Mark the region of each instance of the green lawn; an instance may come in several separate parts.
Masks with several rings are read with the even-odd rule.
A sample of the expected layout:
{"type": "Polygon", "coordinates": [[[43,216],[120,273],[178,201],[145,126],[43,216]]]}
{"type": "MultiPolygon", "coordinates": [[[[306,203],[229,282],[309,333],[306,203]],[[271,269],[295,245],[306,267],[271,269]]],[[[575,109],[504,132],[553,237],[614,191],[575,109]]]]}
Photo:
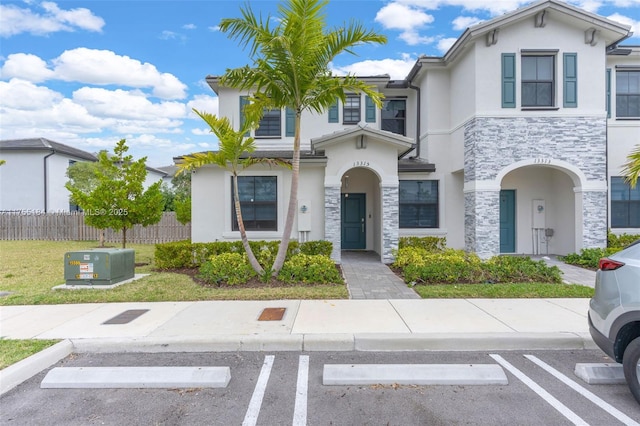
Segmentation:
{"type": "Polygon", "coordinates": [[[146,263],[147,265],[136,267],[136,274],[152,274],[147,277],[125,285],[108,290],[91,289],[83,290],[51,290],[54,286],[64,284],[64,253],[71,251],[81,251],[98,247],[98,242],[48,241],[0,241],[0,291],[12,292],[8,296],[0,297],[0,305],[61,304],[78,303],[171,301],[303,299],[337,299],[348,298],[348,292],[345,285],[331,285],[247,288],[210,288],[199,285],[186,275],[169,272],[155,271],[153,267],[154,244],[132,244],[127,246],[136,250],[136,263],[146,263]]]}
{"type": "Polygon", "coordinates": [[[0,369],[4,369],[10,365],[22,360],[51,346],[58,342],[57,340],[20,340],[0,339],[0,369]]]}
{"type": "Polygon", "coordinates": [[[569,285],[565,284],[537,283],[508,283],[506,284],[479,284],[417,285],[413,288],[421,297],[426,299],[433,298],[591,298],[594,293],[594,289],[589,287],[573,284],[569,285]]]}

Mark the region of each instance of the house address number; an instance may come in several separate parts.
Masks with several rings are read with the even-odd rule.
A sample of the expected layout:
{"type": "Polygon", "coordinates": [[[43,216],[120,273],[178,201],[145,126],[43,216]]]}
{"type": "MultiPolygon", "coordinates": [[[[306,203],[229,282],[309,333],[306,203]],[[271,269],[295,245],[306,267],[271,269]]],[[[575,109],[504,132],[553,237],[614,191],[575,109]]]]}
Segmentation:
{"type": "Polygon", "coordinates": [[[535,158],[534,160],[534,164],[551,164],[551,159],[547,158],[535,158]]]}
{"type": "Polygon", "coordinates": [[[358,160],[353,162],[353,167],[367,167],[369,166],[369,162],[368,161],[364,161],[358,160]]]}

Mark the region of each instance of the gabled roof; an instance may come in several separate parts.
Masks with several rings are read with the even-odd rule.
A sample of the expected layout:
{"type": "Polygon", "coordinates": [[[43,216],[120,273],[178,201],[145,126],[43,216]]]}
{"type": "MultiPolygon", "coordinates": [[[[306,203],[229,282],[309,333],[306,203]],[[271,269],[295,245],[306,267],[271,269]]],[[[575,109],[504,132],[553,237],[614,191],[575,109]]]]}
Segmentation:
{"type": "Polygon", "coordinates": [[[365,125],[359,125],[345,130],[339,131],[316,138],[311,139],[311,144],[314,149],[322,149],[327,146],[342,142],[347,139],[352,139],[365,136],[374,139],[379,140],[385,143],[396,147],[399,155],[404,153],[416,147],[412,139],[401,135],[386,131],[372,128],[365,125]]]}
{"type": "Polygon", "coordinates": [[[468,44],[482,37],[489,37],[493,33],[495,42],[499,42],[499,29],[527,19],[531,19],[531,25],[544,27],[546,18],[552,14],[555,18],[584,28],[585,32],[593,29],[600,39],[604,40],[608,47],[612,48],[632,34],[630,26],[617,22],[557,0],[542,0],[530,4],[514,11],[477,24],[467,28],[446,53],[443,57],[432,57],[424,56],[420,57],[405,80],[411,81],[420,70],[422,65],[435,66],[445,66],[455,60],[468,44]]]}
{"type": "Polygon", "coordinates": [[[34,138],[30,139],[0,140],[0,151],[45,151],[54,152],[66,155],[70,157],[88,161],[97,161],[97,157],[91,153],[43,138],[34,138]]]}

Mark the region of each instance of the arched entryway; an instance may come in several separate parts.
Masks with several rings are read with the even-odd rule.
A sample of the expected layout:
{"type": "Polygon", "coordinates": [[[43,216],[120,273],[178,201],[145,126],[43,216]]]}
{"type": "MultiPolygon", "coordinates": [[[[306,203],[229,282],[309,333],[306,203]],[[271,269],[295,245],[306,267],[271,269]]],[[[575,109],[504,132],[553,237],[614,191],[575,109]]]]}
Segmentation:
{"type": "Polygon", "coordinates": [[[341,177],[341,250],[368,250],[381,254],[381,190],[379,177],[372,170],[362,167],[357,167],[347,170],[341,177]]]}
{"type": "Polygon", "coordinates": [[[574,191],[575,183],[569,174],[563,169],[534,165],[529,165],[512,170],[505,174],[500,183],[500,253],[553,254],[565,254],[575,251],[576,233],[576,196],[581,196],[574,191]]]}

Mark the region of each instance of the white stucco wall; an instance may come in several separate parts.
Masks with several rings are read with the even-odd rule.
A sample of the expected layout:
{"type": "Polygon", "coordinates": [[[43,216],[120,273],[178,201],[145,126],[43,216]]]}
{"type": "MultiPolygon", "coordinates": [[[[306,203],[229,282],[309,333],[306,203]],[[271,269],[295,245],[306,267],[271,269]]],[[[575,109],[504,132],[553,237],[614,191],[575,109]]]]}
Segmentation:
{"type": "Polygon", "coordinates": [[[50,155],[46,160],[47,174],[46,182],[47,186],[45,203],[45,173],[44,158],[50,153],[45,151],[20,151],[16,152],[4,151],[1,156],[6,162],[0,169],[0,210],[32,210],[39,214],[46,212],[69,212],[69,193],[65,186],[68,179],[66,173],[70,159],[77,160],[67,156],[59,154],[50,155]]]}
{"type": "MultiPolygon", "coordinates": [[[[204,242],[232,240],[240,240],[240,232],[232,230],[232,210],[231,175],[228,171],[212,166],[206,166],[197,170],[192,177],[192,242],[204,242]]],[[[324,235],[324,219],[323,215],[324,203],[324,169],[318,165],[306,165],[302,164],[300,174],[298,200],[312,200],[309,213],[312,217],[312,229],[305,237],[310,240],[322,239],[324,235]]],[[[278,218],[277,231],[247,231],[248,238],[256,240],[277,240],[281,239],[287,212],[291,187],[291,171],[283,168],[270,168],[266,166],[255,166],[242,172],[241,176],[277,176],[278,218]]],[[[292,230],[291,239],[300,239],[296,220],[292,230]]]]}
{"type": "Polygon", "coordinates": [[[0,210],[15,210],[32,209],[44,211],[44,182],[43,159],[46,153],[40,152],[20,152],[2,151],[2,158],[7,162],[0,167],[0,210]]]}
{"type": "Polygon", "coordinates": [[[604,108],[605,80],[605,43],[601,41],[594,46],[584,43],[584,29],[575,27],[559,21],[552,13],[547,13],[547,25],[542,28],[534,28],[532,16],[516,24],[500,28],[498,44],[487,47],[482,37],[474,45],[476,71],[478,83],[476,87],[477,113],[495,116],[508,115],[531,115],[532,111],[521,111],[521,60],[522,50],[557,50],[555,65],[555,79],[556,83],[555,104],[560,109],[556,112],[545,111],[545,115],[603,114],[604,108]],[[501,107],[501,53],[516,53],[516,108],[505,109],[501,107]],[[563,53],[577,53],[578,89],[578,108],[564,108],[562,84],[563,78],[563,53]]]}

